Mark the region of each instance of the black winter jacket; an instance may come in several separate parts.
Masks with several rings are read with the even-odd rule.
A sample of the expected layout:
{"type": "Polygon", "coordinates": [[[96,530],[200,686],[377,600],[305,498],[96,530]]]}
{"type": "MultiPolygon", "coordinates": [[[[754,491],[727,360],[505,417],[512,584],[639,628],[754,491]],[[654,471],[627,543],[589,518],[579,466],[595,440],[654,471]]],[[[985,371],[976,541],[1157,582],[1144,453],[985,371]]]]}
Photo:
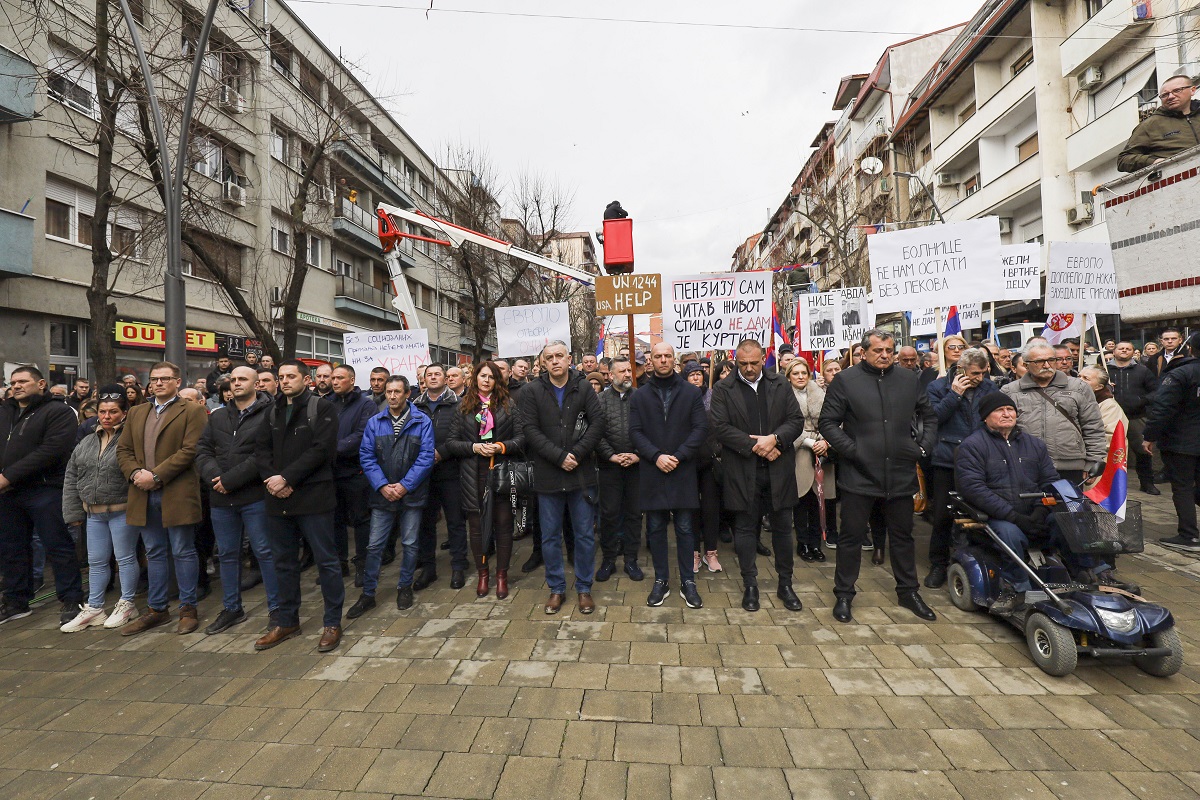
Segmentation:
{"type": "Polygon", "coordinates": [[[1038,501],[1020,498],[1019,494],[1043,491],[1059,477],[1044,443],[1036,437],[1015,428],[1008,439],[983,427],[964,439],[956,454],[955,480],[957,489],[967,502],[992,517],[1015,523],[1014,515],[1018,513],[1029,514],[1038,501]]]}
{"type": "Polygon", "coordinates": [[[370,395],[355,387],[341,397],[332,391],[324,398],[332,404],[338,414],[337,453],[334,470],[334,477],[339,479],[354,476],[362,473],[359,454],[359,450],[368,420],[379,412],[370,395]]]}
{"type": "Polygon", "coordinates": [[[1113,396],[1130,419],[1140,418],[1144,416],[1157,387],[1157,380],[1150,368],[1133,359],[1128,365],[1122,367],[1114,363],[1108,364],[1108,373],[1113,386],[1113,396]]]}
{"type": "Polygon", "coordinates": [[[758,389],[766,400],[767,416],[761,430],[753,432],[751,411],[747,406],[743,380],[736,371],[714,385],[710,409],[710,418],[715,438],[720,447],[724,506],[730,510],[750,510],[756,501],[757,473],[760,461],[766,464],[770,480],[773,510],[794,507],[798,503],[794,442],[803,430],[804,418],[790,384],[778,373],[763,371],[758,389]],[[751,432],[761,435],[775,434],[782,455],[771,463],[752,452],[751,432]]]}
{"type": "Polygon", "coordinates": [[[1162,450],[1193,456],[1200,455],[1200,360],[1190,357],[1173,358],[1164,371],[1146,417],[1145,440],[1156,443],[1162,450]]]}
{"type": "Polygon", "coordinates": [[[576,370],[569,370],[562,408],[558,405],[548,372],[526,385],[517,394],[517,407],[527,452],[534,465],[535,488],[538,493],[566,492],[595,486],[597,481],[595,449],[604,432],[604,420],[596,393],[585,377],[576,370]],[[560,466],[569,453],[580,463],[569,473],[560,466]],[[575,434],[582,424],[587,429],[577,438],[575,434]]]}
{"type": "Polygon", "coordinates": [[[435,442],[435,450],[439,459],[432,470],[431,479],[435,481],[457,479],[461,466],[451,462],[448,446],[455,417],[461,416],[459,409],[461,400],[448,386],[442,392],[436,404],[431,401],[427,392],[423,392],[412,403],[429,417],[433,426],[435,442]]]}
{"type": "Polygon", "coordinates": [[[915,374],[894,364],[881,372],[864,361],[840,373],[827,388],[818,428],[838,456],[837,485],[839,491],[872,497],[895,498],[914,494],[918,488],[916,465],[922,456],[921,450],[931,454],[937,439],[937,417],[915,374]],[[920,420],[923,426],[920,443],[913,439],[914,423],[920,420]]]}
{"type": "Polygon", "coordinates": [[[43,393],[30,399],[29,405],[22,410],[17,400],[11,398],[0,404],[0,471],[15,490],[42,485],[62,487],[67,463],[75,446],[77,423],[75,412],[66,404],[55,400],[48,394],[43,393]]]}
{"type": "Polygon", "coordinates": [[[596,452],[600,467],[620,468],[608,460],[617,453],[635,453],[633,440],[630,436],[629,423],[631,399],[638,390],[632,388],[623,395],[610,386],[599,393],[598,398],[605,421],[604,434],[598,442],[596,452]]]}
{"type": "Polygon", "coordinates": [[[681,375],[674,374],[665,382],[654,376],[649,377],[631,398],[629,405],[629,432],[639,457],[639,511],[699,508],[697,455],[708,434],[708,420],[700,390],[686,381],[681,375]],[[681,463],[672,471],[664,474],[655,464],[660,455],[675,456],[681,463]]]}
{"type": "Polygon", "coordinates": [[[951,388],[957,369],[929,384],[927,396],[937,418],[937,439],[932,455],[932,465],[952,469],[955,464],[954,454],[960,443],[973,432],[983,426],[978,411],[981,402],[986,396],[1000,391],[999,387],[986,376],[977,388],[970,390],[971,398],[958,394],[951,388]]]}
{"type": "MultiPolygon", "coordinates": [[[[458,469],[461,482],[461,498],[464,510],[469,513],[479,513],[481,505],[478,476],[480,470],[488,471],[490,459],[473,453],[472,446],[483,441],[479,438],[479,426],[473,415],[463,414],[460,406],[456,406],[451,422],[451,431],[446,447],[452,460],[448,463],[458,469]]],[[[491,442],[504,444],[505,454],[494,457],[494,463],[499,464],[506,460],[521,460],[524,455],[525,437],[518,423],[516,404],[510,399],[510,406],[493,409],[494,430],[491,442]]],[[[510,498],[498,498],[494,502],[510,502],[510,498]]]]}
{"type": "Polygon", "coordinates": [[[266,425],[273,398],[260,391],[243,418],[234,404],[219,408],[209,416],[207,425],[197,445],[195,465],[200,476],[202,489],[208,490],[210,505],[218,507],[233,507],[247,505],[264,499],[265,492],[255,459],[255,454],[260,430],[266,425]],[[213,479],[219,478],[227,494],[211,491],[213,479]]]}
{"type": "Polygon", "coordinates": [[[306,390],[294,399],[295,407],[289,422],[287,418],[287,398],[281,391],[273,401],[273,417],[259,429],[255,453],[256,464],[262,481],[277,474],[283,476],[293,490],[290,496],[282,499],[266,494],[266,507],[269,514],[279,516],[328,513],[335,510],[334,466],[337,450],[338,416],[332,404],[322,398],[317,400],[314,415],[310,418],[308,407],[312,391],[306,390]]]}

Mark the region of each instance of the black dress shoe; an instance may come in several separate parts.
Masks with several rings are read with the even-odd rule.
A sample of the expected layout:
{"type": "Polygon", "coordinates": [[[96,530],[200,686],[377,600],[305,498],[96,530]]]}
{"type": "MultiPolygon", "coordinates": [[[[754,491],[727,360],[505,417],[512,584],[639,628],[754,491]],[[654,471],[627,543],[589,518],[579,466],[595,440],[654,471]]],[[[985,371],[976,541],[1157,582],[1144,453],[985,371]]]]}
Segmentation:
{"type": "Polygon", "coordinates": [[[777,596],[782,602],[785,608],[790,611],[800,611],[803,607],[801,601],[790,584],[782,584],[778,587],[777,596]]]}
{"type": "Polygon", "coordinates": [[[832,612],[835,620],[842,623],[848,623],[852,620],[851,599],[847,597],[838,597],[832,612]]]}
{"type": "Polygon", "coordinates": [[[877,548],[874,549],[871,559],[873,565],[883,565],[885,558],[885,552],[883,548],[877,548]]]}
{"type": "Polygon", "coordinates": [[[925,602],[920,596],[918,592],[912,592],[900,597],[898,600],[899,605],[908,609],[921,618],[929,621],[933,621],[937,618],[935,613],[925,602]]]}
{"type": "Polygon", "coordinates": [[[465,572],[462,570],[452,570],[452,574],[450,582],[450,588],[455,590],[463,588],[465,584],[465,572]]]}
{"type": "Polygon", "coordinates": [[[943,565],[936,565],[931,565],[930,570],[923,583],[926,588],[935,589],[943,587],[947,581],[947,567],[943,565]]]}
{"type": "Polygon", "coordinates": [[[412,586],[413,591],[419,591],[428,587],[438,580],[437,575],[435,571],[427,569],[422,569],[414,579],[412,586]]]}
{"type": "Polygon", "coordinates": [[[450,544],[448,540],[441,543],[440,548],[442,550],[449,550],[450,548],[450,544]]]}
{"type": "Polygon", "coordinates": [[[760,605],[759,590],[757,586],[747,586],[744,591],[742,602],[741,604],[743,609],[749,612],[756,612],[760,610],[760,605]]]}
{"type": "Polygon", "coordinates": [[[765,545],[760,542],[756,543],[756,550],[757,554],[761,556],[768,557],[772,556],[772,550],[765,545]]]}
{"type": "Polygon", "coordinates": [[[1154,496],[1161,496],[1161,491],[1152,483],[1143,483],[1141,487],[1141,492],[1154,496]]]}
{"type": "Polygon", "coordinates": [[[808,545],[802,543],[797,546],[797,556],[803,561],[811,563],[811,562],[815,561],[814,549],[808,545]]]}

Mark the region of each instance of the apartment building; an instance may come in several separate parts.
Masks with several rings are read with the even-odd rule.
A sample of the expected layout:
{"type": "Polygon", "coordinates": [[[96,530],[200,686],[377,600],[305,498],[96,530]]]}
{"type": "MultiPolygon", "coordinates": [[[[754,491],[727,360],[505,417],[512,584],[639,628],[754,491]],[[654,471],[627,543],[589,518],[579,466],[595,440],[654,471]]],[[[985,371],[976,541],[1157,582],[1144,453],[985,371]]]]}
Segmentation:
{"type": "MultiPolygon", "coordinates": [[[[344,332],[389,329],[399,322],[391,304],[393,288],[381,256],[373,210],[378,202],[436,213],[439,192],[454,191],[452,182],[345,64],[282,2],[223,3],[218,11],[200,83],[188,160],[185,216],[195,223],[206,259],[184,250],[189,372],[201,375],[219,352],[237,357],[262,346],[203,262],[220,263],[253,313],[278,333],[281,303],[297,252],[307,266],[299,307],[296,356],[315,361],[340,359],[344,332]],[[312,181],[306,195],[297,196],[305,175],[312,181]]],[[[113,337],[119,370],[144,378],[149,365],[162,356],[164,258],[161,206],[142,153],[136,105],[125,102],[117,113],[110,245],[117,254],[111,284],[119,321],[115,330],[92,330],[86,294],[92,278],[91,217],[95,208],[97,100],[92,12],[74,0],[52,0],[37,17],[23,17],[0,31],[0,235],[0,349],[5,364],[34,363],[49,369],[55,381],[89,375],[88,338],[113,337]]],[[[459,280],[436,244],[406,242],[401,255],[421,326],[429,329],[433,358],[453,361],[466,354],[459,280]]],[[[169,128],[176,123],[183,75],[195,52],[203,6],[192,1],[133,3],[141,37],[151,55],[169,128]]],[[[128,31],[114,20],[113,63],[129,68],[128,31]]]]}

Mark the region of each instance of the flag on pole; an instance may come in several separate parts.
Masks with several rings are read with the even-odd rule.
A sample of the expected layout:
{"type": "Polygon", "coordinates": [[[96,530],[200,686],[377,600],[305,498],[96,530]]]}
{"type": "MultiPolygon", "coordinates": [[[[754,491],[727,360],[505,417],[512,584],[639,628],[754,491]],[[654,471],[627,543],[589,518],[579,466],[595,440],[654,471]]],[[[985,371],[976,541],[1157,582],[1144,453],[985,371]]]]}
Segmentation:
{"type": "Polygon", "coordinates": [[[772,305],[772,328],[773,334],[769,345],[766,349],[766,359],[764,365],[764,369],[776,369],[776,342],[785,340],[780,328],[778,310],[774,302],[772,305]]]}
{"type": "Polygon", "coordinates": [[[999,346],[999,342],[997,336],[994,312],[994,309],[992,315],[989,321],[989,340],[993,343],[999,346]]]}
{"type": "Polygon", "coordinates": [[[1066,339],[1080,336],[1082,332],[1081,320],[1079,315],[1058,313],[1050,315],[1041,335],[1051,345],[1059,344],[1066,339]]]}
{"type": "Polygon", "coordinates": [[[961,327],[956,306],[950,306],[947,315],[944,336],[961,334],[961,327]]]}
{"type": "Polygon", "coordinates": [[[1099,480],[1094,486],[1084,492],[1086,496],[1117,517],[1118,521],[1124,521],[1126,512],[1128,479],[1127,474],[1127,445],[1126,434],[1123,422],[1118,421],[1109,449],[1106,467],[1099,480]]]}
{"type": "Polygon", "coordinates": [[[602,357],[604,352],[606,327],[604,323],[601,323],[598,335],[598,338],[595,353],[596,358],[598,359],[602,357]]]}

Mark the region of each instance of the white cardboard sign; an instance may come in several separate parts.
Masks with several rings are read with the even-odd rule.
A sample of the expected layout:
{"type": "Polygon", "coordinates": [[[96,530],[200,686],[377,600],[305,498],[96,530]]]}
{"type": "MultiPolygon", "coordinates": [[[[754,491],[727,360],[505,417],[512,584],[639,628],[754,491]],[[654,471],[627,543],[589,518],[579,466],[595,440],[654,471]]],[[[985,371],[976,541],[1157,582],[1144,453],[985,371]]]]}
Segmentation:
{"type": "Polygon", "coordinates": [[[840,307],[841,313],[839,337],[837,348],[852,347],[861,341],[865,332],[874,326],[873,306],[869,302],[867,287],[847,287],[837,290],[841,300],[840,307]]]}
{"type": "MultiPolygon", "coordinates": [[[[938,307],[917,308],[913,313],[910,329],[910,336],[938,335],[938,307]]],[[[975,330],[983,327],[981,303],[957,304],[956,312],[961,330],[975,330]]],[[[948,321],[950,306],[941,309],[941,315],[943,322],[943,331],[948,321]]]]}
{"type": "Polygon", "coordinates": [[[1049,249],[1045,309],[1048,314],[1063,313],[1120,314],[1118,289],[1111,247],[1108,242],[1050,242],[1049,249]]]}
{"type": "Polygon", "coordinates": [[[902,311],[929,304],[945,307],[955,304],[990,301],[1000,297],[1003,291],[1003,272],[998,217],[985,218],[874,234],[867,238],[875,313],[902,311]]]}
{"type": "Polygon", "coordinates": [[[989,299],[1015,301],[1038,300],[1041,296],[1041,247],[1038,243],[1002,246],[1001,250],[1004,282],[1003,293],[998,297],[989,299]]]}
{"type": "Polygon", "coordinates": [[[840,292],[832,292],[804,294],[799,296],[797,331],[797,350],[813,352],[837,349],[841,340],[842,300],[840,292]]]}
{"type": "Polygon", "coordinates": [[[663,294],[663,340],[678,350],[689,351],[732,350],[742,339],[755,338],[765,347],[770,346],[772,313],[771,302],[772,273],[768,270],[673,277],[668,279],[663,294]]]}
{"type": "Polygon", "coordinates": [[[918,308],[913,311],[910,324],[910,336],[925,336],[937,334],[938,315],[936,306],[928,308],[918,308]]]}
{"type": "Polygon", "coordinates": [[[568,303],[562,303],[501,307],[496,309],[495,316],[497,331],[498,355],[502,358],[512,358],[537,354],[551,341],[559,340],[565,343],[569,352],[571,348],[570,312],[568,303]]]}
{"type": "Polygon", "coordinates": [[[355,369],[355,384],[360,389],[370,389],[370,373],[373,368],[381,366],[389,370],[389,375],[404,375],[415,387],[417,380],[417,367],[430,364],[428,344],[428,331],[424,329],[349,333],[343,334],[344,355],[346,362],[355,369]]]}

